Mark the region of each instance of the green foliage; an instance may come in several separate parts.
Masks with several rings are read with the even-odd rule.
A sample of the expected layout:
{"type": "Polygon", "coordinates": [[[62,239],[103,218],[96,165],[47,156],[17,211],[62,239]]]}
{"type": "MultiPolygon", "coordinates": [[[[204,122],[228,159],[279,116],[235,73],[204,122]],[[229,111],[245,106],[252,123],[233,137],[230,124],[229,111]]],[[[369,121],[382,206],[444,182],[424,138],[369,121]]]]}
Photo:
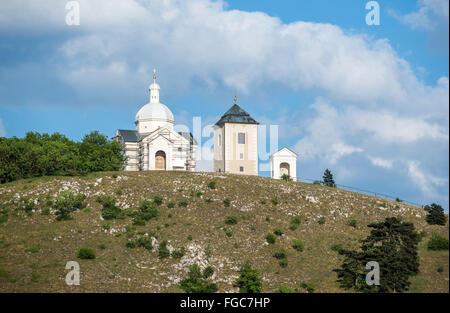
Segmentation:
{"type": "Polygon", "coordinates": [[[291,288],[284,285],[282,285],[276,289],[275,292],[276,293],[299,293],[299,289],[297,288],[291,288]]]}
{"type": "Polygon", "coordinates": [[[296,250],[300,252],[302,252],[304,249],[305,245],[304,241],[301,240],[301,239],[297,239],[293,241],[293,243],[292,247],[296,250]]]}
{"type": "Polygon", "coordinates": [[[120,219],[124,218],[125,216],[124,212],[120,208],[116,206],[116,201],[115,197],[107,195],[103,195],[103,196],[97,198],[97,201],[103,205],[102,210],[102,216],[105,220],[120,219]]]}
{"type": "Polygon", "coordinates": [[[321,226],[322,225],[324,224],[326,220],[325,217],[320,217],[322,218],[319,218],[318,222],[321,226]]]}
{"type": "Polygon", "coordinates": [[[133,221],[133,225],[140,226],[145,226],[146,222],[150,220],[151,219],[156,218],[159,214],[159,213],[156,207],[157,205],[155,201],[151,201],[147,199],[141,199],[138,211],[135,213],[133,221]]]}
{"type": "Polygon", "coordinates": [[[34,246],[32,247],[31,247],[25,250],[25,252],[33,253],[37,253],[39,251],[39,247],[34,246]]]}
{"type": "Polygon", "coordinates": [[[343,249],[343,248],[342,244],[332,244],[330,248],[331,248],[331,250],[338,252],[342,251],[343,249]]]}
{"type": "Polygon", "coordinates": [[[430,205],[426,205],[424,208],[428,213],[426,217],[426,220],[428,224],[433,225],[445,225],[446,221],[446,218],[444,214],[444,209],[440,205],[433,203],[430,205]]]}
{"type": "Polygon", "coordinates": [[[354,219],[352,219],[348,221],[347,224],[349,226],[356,228],[357,224],[357,221],[354,219]]]}
{"type": "Polygon", "coordinates": [[[266,241],[270,244],[274,244],[276,242],[276,238],[274,234],[270,233],[268,233],[265,238],[266,238],[266,241]]]}
{"type": "Polygon", "coordinates": [[[153,200],[154,204],[156,204],[158,206],[162,204],[163,202],[163,198],[158,196],[155,196],[153,200]]]}
{"type": "Polygon", "coordinates": [[[432,236],[428,242],[427,245],[428,250],[438,251],[443,250],[449,250],[449,239],[446,238],[442,236],[438,233],[437,232],[433,232],[432,236]]]}
{"type": "Polygon", "coordinates": [[[390,217],[381,222],[367,225],[372,229],[368,237],[362,241],[361,249],[356,251],[342,249],[338,252],[345,257],[341,269],[337,270],[338,274],[338,281],[343,288],[366,292],[379,292],[383,293],[392,292],[402,292],[407,291],[410,284],[409,279],[411,275],[417,274],[419,269],[418,247],[418,236],[412,223],[403,222],[398,218],[394,217],[390,217]],[[378,262],[380,270],[380,285],[372,285],[370,286],[365,283],[365,277],[368,271],[365,267],[369,261],[374,261],[378,262]]]}
{"type": "Polygon", "coordinates": [[[175,202],[172,201],[168,203],[167,206],[170,210],[171,209],[175,207],[175,202]]]}
{"type": "Polygon", "coordinates": [[[176,249],[172,252],[172,257],[178,259],[182,258],[185,254],[185,249],[183,246],[182,248],[176,249]]]}
{"type": "Polygon", "coordinates": [[[290,176],[291,175],[286,174],[283,174],[281,177],[282,180],[287,181],[291,181],[292,180],[290,176]]]}
{"type": "Polygon", "coordinates": [[[280,259],[279,262],[280,267],[284,268],[287,267],[288,263],[287,258],[282,258],[284,259],[280,259]]]}
{"type": "Polygon", "coordinates": [[[287,258],[287,253],[285,249],[281,248],[280,249],[276,251],[273,255],[275,258],[279,259],[283,259],[287,258]]]}
{"type": "Polygon", "coordinates": [[[295,217],[291,220],[290,227],[288,227],[292,230],[295,230],[300,226],[301,222],[301,218],[298,216],[296,217],[295,217]]]}
{"type": "Polygon", "coordinates": [[[275,197],[271,199],[271,203],[274,205],[278,205],[279,201],[277,197],[275,197]]]}
{"type": "Polygon", "coordinates": [[[211,181],[206,185],[211,189],[216,189],[216,185],[217,185],[215,181],[211,181]]]}
{"type": "Polygon", "coordinates": [[[332,173],[327,169],[326,169],[323,176],[323,185],[325,186],[332,187],[336,187],[336,185],[334,181],[332,173]]]}
{"type": "Polygon", "coordinates": [[[225,207],[229,207],[231,203],[231,200],[227,198],[223,200],[223,203],[225,207]]]}
{"type": "Polygon", "coordinates": [[[237,224],[238,220],[237,217],[233,216],[228,216],[225,220],[225,224],[229,225],[233,225],[237,224]]]}
{"type": "Polygon", "coordinates": [[[203,192],[202,191],[198,191],[196,194],[196,195],[199,199],[203,194],[203,192]]]}
{"type": "Polygon", "coordinates": [[[190,242],[193,238],[192,235],[188,235],[187,238],[190,242]]]}
{"type": "Polygon", "coordinates": [[[158,251],[158,255],[160,259],[166,258],[170,256],[170,253],[167,247],[167,241],[162,241],[159,246],[158,251]]]}
{"type": "Polygon", "coordinates": [[[262,280],[260,272],[256,269],[251,268],[251,263],[247,262],[242,265],[239,271],[239,276],[236,280],[236,284],[239,289],[241,293],[262,293],[262,280]]]}
{"type": "Polygon", "coordinates": [[[206,276],[204,272],[202,275],[200,267],[196,263],[189,268],[189,272],[188,277],[181,281],[179,286],[183,290],[188,293],[214,293],[218,291],[217,285],[213,283],[209,283],[204,277],[206,276]]]}
{"type": "Polygon", "coordinates": [[[223,229],[226,235],[231,238],[233,235],[233,234],[232,230],[229,229],[225,227],[223,229]]]}
{"type": "Polygon", "coordinates": [[[73,192],[69,191],[64,191],[56,198],[55,205],[57,220],[70,220],[70,213],[76,210],[84,208],[86,205],[84,202],[86,196],[82,194],[77,194],[73,192]]]}
{"type": "Polygon", "coordinates": [[[182,200],[178,202],[178,206],[181,207],[187,207],[188,203],[187,200],[182,200]]]}
{"type": "Polygon", "coordinates": [[[274,230],[274,234],[278,236],[281,236],[285,233],[280,229],[278,228],[274,230]]]}
{"type": "Polygon", "coordinates": [[[124,158],[121,153],[122,147],[118,142],[112,140],[108,141],[106,136],[102,135],[97,131],[94,131],[84,137],[83,142],[75,142],[68,139],[64,135],[57,133],[50,135],[46,133],[42,134],[35,132],[28,132],[24,138],[0,138],[0,183],[3,183],[20,179],[42,176],[59,175],[77,175],[95,171],[112,171],[119,170],[122,166],[124,158]]]}
{"type": "Polygon", "coordinates": [[[214,268],[210,266],[206,267],[203,273],[203,278],[207,279],[207,278],[211,277],[214,273],[214,268]]]}
{"type": "Polygon", "coordinates": [[[78,256],[79,259],[94,259],[96,258],[94,250],[90,248],[83,247],[79,249],[78,256]]]}
{"type": "Polygon", "coordinates": [[[310,283],[306,283],[304,281],[301,285],[301,287],[307,291],[309,293],[313,293],[315,289],[315,288],[314,284],[310,283]]]}

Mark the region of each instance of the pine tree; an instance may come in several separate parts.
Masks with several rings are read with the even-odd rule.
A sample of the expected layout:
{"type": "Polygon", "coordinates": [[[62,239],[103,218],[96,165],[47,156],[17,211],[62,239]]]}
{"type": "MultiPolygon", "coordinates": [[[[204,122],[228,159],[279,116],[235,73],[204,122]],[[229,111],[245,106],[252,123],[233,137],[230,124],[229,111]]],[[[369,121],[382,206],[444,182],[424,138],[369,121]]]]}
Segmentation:
{"type": "Polygon", "coordinates": [[[433,203],[430,205],[426,205],[424,208],[428,213],[427,217],[426,215],[426,220],[428,224],[433,225],[445,225],[446,221],[446,217],[445,217],[443,208],[440,205],[433,203]]]}
{"type": "Polygon", "coordinates": [[[323,176],[323,185],[325,186],[332,187],[336,187],[336,185],[334,181],[332,173],[327,169],[326,169],[323,176]]]}
{"type": "Polygon", "coordinates": [[[361,251],[341,250],[338,252],[346,257],[340,269],[336,270],[338,273],[338,281],[344,289],[352,289],[363,292],[402,292],[407,291],[410,284],[409,277],[414,274],[418,273],[419,265],[417,248],[419,240],[419,236],[415,231],[412,223],[403,222],[396,217],[386,218],[384,222],[370,224],[367,226],[372,228],[370,235],[362,242],[361,251]],[[374,285],[370,286],[366,284],[365,277],[368,271],[364,266],[370,261],[374,261],[378,262],[380,269],[380,285],[374,285]]]}

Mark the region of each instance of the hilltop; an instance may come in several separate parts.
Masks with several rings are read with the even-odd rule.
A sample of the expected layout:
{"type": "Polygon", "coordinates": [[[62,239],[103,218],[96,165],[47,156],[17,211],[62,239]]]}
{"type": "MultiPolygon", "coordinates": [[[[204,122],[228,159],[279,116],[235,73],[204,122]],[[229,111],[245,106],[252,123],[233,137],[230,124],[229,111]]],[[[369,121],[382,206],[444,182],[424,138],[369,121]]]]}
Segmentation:
{"type": "Polygon", "coordinates": [[[427,251],[425,245],[434,230],[448,238],[448,227],[430,226],[425,221],[426,212],[421,208],[362,194],[311,184],[281,181],[261,177],[194,172],[102,172],[80,177],[46,177],[22,180],[0,185],[0,292],[181,292],[177,284],[186,276],[189,266],[196,263],[202,268],[211,266],[215,269],[211,281],[217,283],[220,292],[235,292],[239,290],[233,286],[240,265],[249,260],[263,275],[263,292],[271,292],[283,285],[291,288],[300,287],[302,283],[314,286],[315,292],[344,292],[336,282],[336,273],[332,271],[340,266],[343,258],[330,247],[339,244],[346,248],[357,248],[360,240],[370,233],[367,224],[383,220],[390,216],[398,216],[413,223],[417,231],[425,235],[419,245],[420,273],[412,279],[411,292],[448,292],[449,258],[448,251],[440,252],[427,251]],[[128,212],[136,210],[142,198],[153,199],[161,196],[162,204],[158,206],[159,216],[147,222],[145,226],[132,226],[132,217],[107,221],[101,218],[102,205],[96,199],[103,195],[115,196],[119,207],[128,212]],[[86,195],[86,208],[70,213],[73,219],[65,221],[56,221],[52,204],[57,195],[66,189],[86,195]],[[81,270],[81,286],[68,286],[65,282],[65,263],[72,260],[79,262],[81,270]],[[126,247],[127,241],[135,235],[147,233],[152,238],[153,250],[126,247]],[[185,248],[186,254],[180,259],[170,257],[159,259],[157,246],[165,239],[169,250],[185,248]],[[76,255],[81,247],[93,248],[97,257],[93,260],[79,260],[76,255]],[[281,247],[287,250],[288,266],[283,268],[272,254],[281,247]],[[276,229],[282,230],[283,235],[277,237],[275,244],[267,244],[265,236],[276,229]],[[292,248],[294,238],[306,242],[302,253],[292,248]],[[298,216],[301,220],[300,226],[290,228],[292,219],[298,216]],[[237,217],[237,223],[229,225],[224,222],[230,216],[237,217]],[[32,203],[28,211],[23,209],[23,203],[32,203]],[[444,272],[436,271],[440,266],[444,272]]]}

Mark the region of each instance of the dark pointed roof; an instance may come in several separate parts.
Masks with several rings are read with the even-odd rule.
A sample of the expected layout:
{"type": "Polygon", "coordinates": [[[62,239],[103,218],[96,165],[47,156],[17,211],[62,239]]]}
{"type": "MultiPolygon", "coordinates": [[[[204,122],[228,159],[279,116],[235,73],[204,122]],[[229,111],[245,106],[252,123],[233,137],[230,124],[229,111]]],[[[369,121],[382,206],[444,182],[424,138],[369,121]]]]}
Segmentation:
{"type": "Polygon", "coordinates": [[[232,123],[251,124],[260,124],[255,120],[245,111],[238,105],[234,104],[221,118],[216,124],[216,125],[221,126],[225,123],[232,123]]]}

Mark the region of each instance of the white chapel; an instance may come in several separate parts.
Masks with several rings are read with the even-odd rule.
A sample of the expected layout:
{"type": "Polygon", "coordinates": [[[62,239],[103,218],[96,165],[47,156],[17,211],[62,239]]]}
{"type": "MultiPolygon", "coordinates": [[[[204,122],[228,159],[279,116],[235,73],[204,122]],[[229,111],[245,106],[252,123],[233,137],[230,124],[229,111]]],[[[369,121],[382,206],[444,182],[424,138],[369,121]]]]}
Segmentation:
{"type": "Polygon", "coordinates": [[[195,155],[197,147],[197,143],[190,132],[178,132],[174,131],[174,116],[168,107],[160,102],[160,87],[156,82],[156,71],[155,69],[152,83],[149,88],[150,97],[149,102],[142,107],[135,116],[135,120],[136,130],[117,130],[115,138],[123,147],[123,153],[126,158],[123,169],[128,171],[157,170],[176,170],[195,171],[196,164],[195,155]]]}

